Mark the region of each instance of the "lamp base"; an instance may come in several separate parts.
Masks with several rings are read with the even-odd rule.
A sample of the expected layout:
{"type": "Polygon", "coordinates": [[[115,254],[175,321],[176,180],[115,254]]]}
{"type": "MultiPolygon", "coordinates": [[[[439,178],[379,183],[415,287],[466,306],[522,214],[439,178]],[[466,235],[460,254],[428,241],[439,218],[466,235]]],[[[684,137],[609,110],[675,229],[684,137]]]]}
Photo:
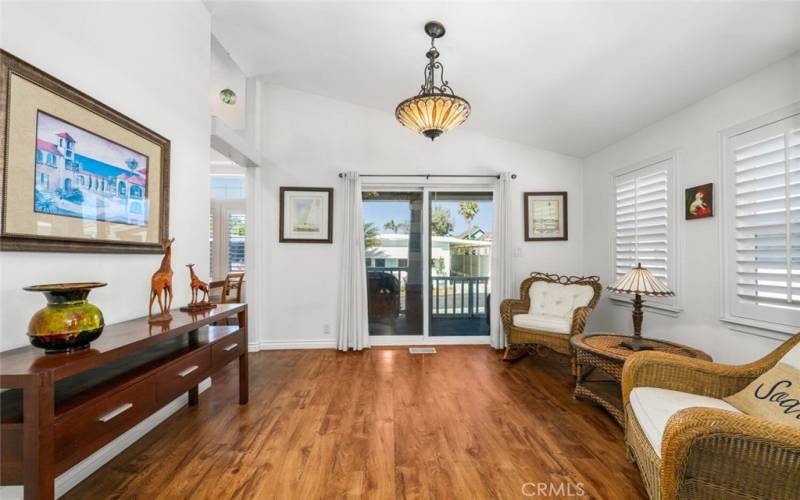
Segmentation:
{"type": "Polygon", "coordinates": [[[648,350],[653,350],[652,346],[646,343],[639,338],[634,337],[630,340],[623,341],[618,345],[620,346],[636,352],[648,350]]]}

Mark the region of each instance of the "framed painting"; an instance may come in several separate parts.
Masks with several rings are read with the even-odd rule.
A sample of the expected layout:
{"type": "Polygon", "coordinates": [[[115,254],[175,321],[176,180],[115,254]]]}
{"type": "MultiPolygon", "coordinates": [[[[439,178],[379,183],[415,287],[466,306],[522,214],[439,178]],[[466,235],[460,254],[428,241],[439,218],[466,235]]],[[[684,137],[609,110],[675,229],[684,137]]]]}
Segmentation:
{"type": "Polygon", "coordinates": [[[567,192],[525,192],[524,197],[524,209],[525,241],[551,241],[568,240],[567,192]]]}
{"type": "Polygon", "coordinates": [[[710,183],[685,189],[685,220],[694,220],[713,216],[713,183],[710,183]]]}
{"type": "Polygon", "coordinates": [[[5,126],[0,138],[0,184],[2,188],[2,217],[0,221],[0,250],[117,253],[163,253],[161,242],[168,238],[169,168],[170,141],[74,88],[4,51],[0,51],[0,119],[5,126]]]}
{"type": "Polygon", "coordinates": [[[280,187],[280,242],[291,243],[332,243],[333,197],[333,188],[326,188],[280,187]]]}

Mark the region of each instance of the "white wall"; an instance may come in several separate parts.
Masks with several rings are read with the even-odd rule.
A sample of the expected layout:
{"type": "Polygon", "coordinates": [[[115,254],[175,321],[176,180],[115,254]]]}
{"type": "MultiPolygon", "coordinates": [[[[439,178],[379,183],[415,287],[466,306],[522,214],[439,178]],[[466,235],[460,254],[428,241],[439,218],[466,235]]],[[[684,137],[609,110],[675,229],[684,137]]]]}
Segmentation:
{"type": "Polygon", "coordinates": [[[211,114],[220,118],[233,130],[239,132],[243,131],[245,127],[245,106],[247,101],[246,88],[246,78],[229,54],[216,38],[212,37],[211,44],[211,70],[210,75],[211,83],[208,89],[211,114]],[[220,98],[220,92],[226,88],[233,90],[236,94],[237,101],[233,104],[223,103],[220,98]]]}
{"type": "Polygon", "coordinates": [[[265,266],[264,300],[257,300],[264,314],[257,320],[263,347],[298,345],[318,346],[333,345],[336,333],[341,236],[342,199],[339,171],[354,170],[364,173],[488,173],[508,171],[518,174],[513,186],[513,245],[521,254],[513,259],[514,278],[517,283],[534,270],[573,274],[581,272],[582,162],[577,159],[471,133],[468,122],[434,142],[401,127],[390,112],[375,110],[319,96],[274,86],[264,86],[262,100],[262,150],[266,165],[249,180],[259,183],[265,219],[254,224],[261,234],[255,236],[264,250],[248,260],[248,265],[265,266]],[[331,187],[335,188],[333,244],[300,244],[278,243],[279,186],[308,186],[331,187]],[[569,242],[523,243],[522,191],[564,190],[569,192],[569,242]],[[331,324],[331,334],[323,334],[324,324],[331,324]]]}
{"type": "MultiPolygon", "coordinates": [[[[711,182],[715,184],[715,197],[718,202],[721,198],[718,134],[721,130],[791,104],[800,100],[800,54],[769,67],[585,159],[584,190],[585,241],[584,272],[601,275],[604,285],[611,281],[611,247],[613,228],[610,207],[612,194],[610,172],[671,150],[680,150],[677,180],[682,203],[683,188],[711,182]]],[[[676,318],[647,312],[643,328],[644,335],[673,340],[699,347],[721,362],[743,362],[755,359],[774,348],[783,337],[777,333],[769,338],[733,330],[721,322],[720,281],[720,263],[721,251],[719,229],[723,207],[716,203],[714,218],[685,222],[681,208],[677,224],[680,252],[680,292],[683,310],[676,318]]],[[[619,306],[604,298],[588,325],[589,330],[632,331],[630,306],[619,306]]]]}
{"type": "MultiPolygon", "coordinates": [[[[174,237],[175,307],[189,299],[185,263],[196,263],[199,275],[208,274],[208,235],[196,229],[208,226],[209,117],[208,106],[210,43],[210,16],[202,3],[170,2],[130,3],[112,2],[70,3],[2,2],[0,41],[4,49],[90,95],[171,140],[170,234],[174,237]]],[[[76,281],[105,281],[109,286],[91,292],[90,299],[102,309],[108,324],[146,315],[151,275],[159,266],[161,255],[77,254],[2,252],[0,256],[0,350],[27,344],[26,329],[29,317],[45,304],[43,295],[23,291],[21,287],[32,284],[76,281]]]]}

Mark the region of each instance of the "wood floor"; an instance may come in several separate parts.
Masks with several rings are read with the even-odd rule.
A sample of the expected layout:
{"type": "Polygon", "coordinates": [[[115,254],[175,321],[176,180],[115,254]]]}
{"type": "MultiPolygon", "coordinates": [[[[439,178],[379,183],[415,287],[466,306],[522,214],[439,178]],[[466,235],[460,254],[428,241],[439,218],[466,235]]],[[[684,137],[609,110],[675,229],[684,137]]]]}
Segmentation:
{"type": "Polygon", "coordinates": [[[586,492],[583,498],[634,499],[646,497],[638,472],[625,458],[622,432],[607,414],[589,403],[574,400],[566,360],[555,355],[549,358],[529,357],[511,365],[499,361],[500,354],[484,346],[438,347],[438,355],[410,355],[406,349],[374,349],[359,353],[341,353],[331,350],[264,351],[250,354],[250,405],[236,406],[236,364],[214,379],[213,387],[201,395],[199,406],[181,410],[68,493],[66,499],[125,498],[257,498],[302,499],[325,498],[526,498],[522,493],[524,483],[546,483],[564,494],[586,492]]]}

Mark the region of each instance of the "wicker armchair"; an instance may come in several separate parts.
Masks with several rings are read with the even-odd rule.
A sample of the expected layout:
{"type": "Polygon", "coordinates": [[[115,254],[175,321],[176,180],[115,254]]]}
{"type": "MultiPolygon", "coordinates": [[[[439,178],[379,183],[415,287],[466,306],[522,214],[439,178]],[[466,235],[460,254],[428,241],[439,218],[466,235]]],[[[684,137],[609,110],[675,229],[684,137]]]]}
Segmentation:
{"type": "Polygon", "coordinates": [[[576,372],[575,357],[570,341],[571,336],[582,334],[586,323],[591,312],[599,300],[602,290],[598,276],[584,277],[564,276],[534,272],[523,281],[520,287],[520,299],[505,299],[500,306],[501,317],[506,335],[507,345],[504,360],[513,361],[527,354],[545,348],[570,356],[573,376],[576,372]],[[528,314],[531,309],[531,286],[537,282],[555,283],[561,285],[576,285],[589,287],[591,291],[591,298],[586,305],[575,308],[572,312],[571,322],[561,332],[553,331],[543,328],[529,328],[515,324],[514,316],[528,314]]]}
{"type": "Polygon", "coordinates": [[[726,365],[651,351],[633,354],[627,361],[623,369],[622,388],[626,420],[625,438],[630,458],[638,464],[648,494],[652,500],[690,499],[798,499],[800,494],[800,430],[767,420],[724,409],[707,407],[687,407],[669,416],[661,435],[660,450],[655,450],[645,430],[647,421],[637,419],[637,410],[631,405],[631,393],[636,388],[657,388],[679,391],[682,396],[718,401],[740,391],[756,378],[774,366],[783,355],[800,342],[799,333],[764,358],[746,365],[726,365]]]}

